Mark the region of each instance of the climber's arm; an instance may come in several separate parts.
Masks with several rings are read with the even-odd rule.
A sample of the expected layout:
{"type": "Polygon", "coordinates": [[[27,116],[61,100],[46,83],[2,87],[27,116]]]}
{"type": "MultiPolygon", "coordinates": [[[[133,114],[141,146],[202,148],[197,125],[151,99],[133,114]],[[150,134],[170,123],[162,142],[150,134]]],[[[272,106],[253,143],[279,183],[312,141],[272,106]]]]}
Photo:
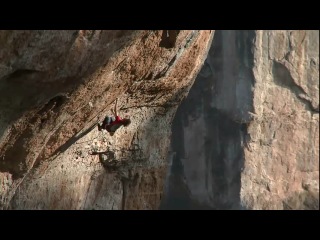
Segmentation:
{"type": "Polygon", "coordinates": [[[118,116],[117,107],[117,102],[118,98],[116,98],[115,106],[114,111],[114,116],[117,117],[118,116]]]}

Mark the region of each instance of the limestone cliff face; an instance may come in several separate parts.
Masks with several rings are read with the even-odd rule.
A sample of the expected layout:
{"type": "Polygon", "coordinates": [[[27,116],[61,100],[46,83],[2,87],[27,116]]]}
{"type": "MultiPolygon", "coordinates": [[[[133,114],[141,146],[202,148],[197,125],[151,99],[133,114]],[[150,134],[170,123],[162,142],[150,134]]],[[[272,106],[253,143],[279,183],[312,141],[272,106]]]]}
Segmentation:
{"type": "Polygon", "coordinates": [[[216,31],[208,57],[189,94],[178,109],[173,123],[170,168],[167,180],[166,195],[162,203],[162,208],[169,209],[319,209],[319,31],[242,31],[216,31]]]}
{"type": "Polygon", "coordinates": [[[175,31],[171,30],[157,31],[0,31],[0,209],[157,209],[160,204],[167,167],[167,156],[170,140],[172,120],[178,106],[189,90],[205,59],[215,31],[175,31]],[[113,137],[104,132],[98,132],[96,127],[97,119],[109,114],[117,96],[121,115],[130,115],[132,122],[129,127],[119,129],[113,137]]]}
{"type": "Polygon", "coordinates": [[[319,31],[171,31],[92,31],[82,30],[78,31],[0,31],[0,209],[159,209],[234,209],[319,209],[319,31]],[[97,119],[111,113],[112,102],[119,97],[119,107],[122,116],[129,115],[133,121],[128,128],[122,128],[112,137],[104,132],[98,132],[96,127],[97,119]]]}

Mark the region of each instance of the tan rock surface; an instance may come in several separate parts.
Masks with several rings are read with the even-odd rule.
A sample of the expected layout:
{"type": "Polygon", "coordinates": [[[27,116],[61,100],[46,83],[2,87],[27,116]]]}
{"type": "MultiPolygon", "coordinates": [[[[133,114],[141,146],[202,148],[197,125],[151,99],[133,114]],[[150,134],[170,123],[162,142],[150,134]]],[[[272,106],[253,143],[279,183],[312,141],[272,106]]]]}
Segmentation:
{"type": "Polygon", "coordinates": [[[0,124],[0,174],[1,192],[0,207],[6,209],[157,209],[160,203],[166,169],[167,150],[170,142],[170,127],[177,106],[189,90],[204,61],[212,39],[213,31],[113,31],[82,31],[0,31],[0,38],[0,107],[1,111],[0,124]],[[120,129],[112,138],[105,132],[98,132],[95,124],[99,115],[102,119],[106,114],[111,114],[112,102],[119,97],[119,106],[121,114],[131,116],[132,120],[130,127],[120,129]],[[106,153],[94,155],[88,154],[96,151],[106,153]]]}

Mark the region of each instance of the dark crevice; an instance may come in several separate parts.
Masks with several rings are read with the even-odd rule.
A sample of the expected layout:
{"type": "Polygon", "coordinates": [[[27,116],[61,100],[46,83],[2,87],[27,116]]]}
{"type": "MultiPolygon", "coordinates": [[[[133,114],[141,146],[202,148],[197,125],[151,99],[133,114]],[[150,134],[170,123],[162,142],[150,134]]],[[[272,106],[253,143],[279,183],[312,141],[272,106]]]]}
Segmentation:
{"type": "Polygon", "coordinates": [[[149,73],[149,75],[148,73],[144,79],[147,80],[151,80],[153,77],[153,73],[149,73]]]}
{"type": "Polygon", "coordinates": [[[156,80],[164,76],[165,76],[168,71],[174,64],[184,50],[190,46],[196,38],[197,34],[199,34],[199,31],[193,31],[187,38],[185,44],[179,48],[179,50],[176,55],[175,55],[164,69],[157,74],[154,78],[154,80],[156,80]]]}
{"type": "Polygon", "coordinates": [[[169,48],[174,48],[175,46],[176,40],[178,35],[180,31],[178,30],[163,30],[161,40],[159,44],[159,47],[163,47],[168,49],[169,48]]]}
{"type": "Polygon", "coordinates": [[[126,202],[127,194],[128,184],[128,180],[123,178],[121,179],[122,187],[122,195],[121,210],[125,210],[126,208],[126,202]]]}
{"type": "Polygon", "coordinates": [[[63,95],[57,95],[48,101],[40,111],[38,111],[38,114],[41,115],[49,111],[57,112],[57,111],[62,105],[66,100],[67,97],[63,95]]]}

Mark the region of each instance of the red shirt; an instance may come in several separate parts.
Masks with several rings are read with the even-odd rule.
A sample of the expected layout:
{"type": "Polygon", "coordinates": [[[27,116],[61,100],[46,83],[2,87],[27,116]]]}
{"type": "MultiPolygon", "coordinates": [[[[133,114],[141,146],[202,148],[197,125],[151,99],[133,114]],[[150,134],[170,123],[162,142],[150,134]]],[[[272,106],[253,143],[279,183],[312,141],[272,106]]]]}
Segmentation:
{"type": "Polygon", "coordinates": [[[120,116],[116,116],[115,121],[112,122],[111,125],[116,124],[122,124],[122,120],[120,116]]]}
{"type": "Polygon", "coordinates": [[[107,131],[111,132],[115,132],[120,126],[121,128],[122,122],[122,118],[121,120],[120,116],[116,116],[116,117],[115,121],[114,121],[108,125],[106,129],[107,129],[107,131]]]}

